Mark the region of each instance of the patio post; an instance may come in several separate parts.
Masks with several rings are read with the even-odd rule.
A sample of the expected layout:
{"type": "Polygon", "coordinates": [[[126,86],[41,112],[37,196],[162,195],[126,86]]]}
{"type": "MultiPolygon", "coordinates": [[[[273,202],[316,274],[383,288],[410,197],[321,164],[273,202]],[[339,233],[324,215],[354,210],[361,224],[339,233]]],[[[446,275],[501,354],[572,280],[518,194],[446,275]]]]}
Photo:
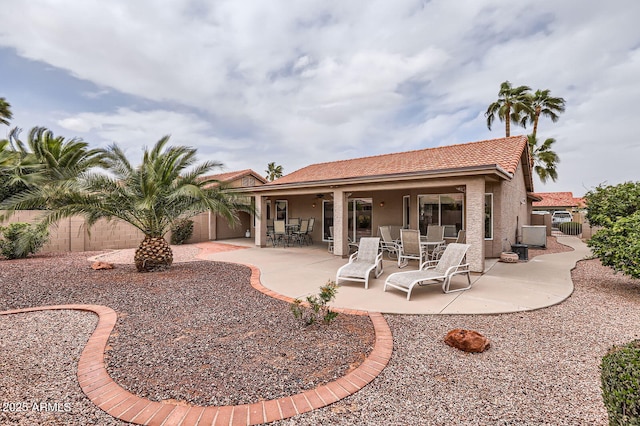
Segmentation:
{"type": "Polygon", "coordinates": [[[259,247],[266,247],[267,239],[267,219],[266,215],[267,211],[267,201],[268,197],[257,195],[255,197],[255,203],[257,211],[255,217],[255,245],[259,247]]]}
{"type": "Polygon", "coordinates": [[[471,245],[467,253],[467,260],[469,263],[471,271],[476,272],[484,272],[484,267],[485,247],[484,232],[485,220],[484,222],[485,212],[484,206],[485,194],[485,182],[483,177],[471,178],[466,182],[466,235],[467,243],[471,245]]]}
{"type": "Polygon", "coordinates": [[[345,256],[349,254],[348,245],[348,216],[347,203],[346,199],[349,195],[342,190],[336,189],[333,193],[334,204],[333,215],[333,234],[334,242],[333,254],[337,256],[345,256]]]}

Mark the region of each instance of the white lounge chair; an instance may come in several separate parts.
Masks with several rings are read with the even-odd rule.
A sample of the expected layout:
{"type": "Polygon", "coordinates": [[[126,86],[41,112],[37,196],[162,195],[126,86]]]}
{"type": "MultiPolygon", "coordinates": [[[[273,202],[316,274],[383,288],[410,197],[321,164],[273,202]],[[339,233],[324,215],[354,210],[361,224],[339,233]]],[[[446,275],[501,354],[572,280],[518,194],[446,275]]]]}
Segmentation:
{"type": "Polygon", "coordinates": [[[339,268],[336,274],[336,284],[340,285],[340,281],[349,281],[364,282],[366,290],[368,287],[370,274],[373,270],[377,279],[383,272],[382,261],[382,252],[379,251],[379,246],[380,238],[376,237],[364,237],[360,239],[358,251],[352,254],[349,259],[349,263],[339,268]]]}
{"type": "Polygon", "coordinates": [[[470,272],[468,263],[463,263],[468,249],[471,245],[465,244],[451,243],[446,248],[440,259],[436,261],[428,261],[421,264],[420,270],[392,273],[385,282],[383,290],[386,291],[388,286],[407,293],[407,300],[409,300],[413,288],[417,285],[424,285],[441,283],[443,292],[449,293],[466,290],[471,288],[470,272]],[[452,277],[461,274],[467,274],[468,286],[452,290],[450,287],[452,277]]]}

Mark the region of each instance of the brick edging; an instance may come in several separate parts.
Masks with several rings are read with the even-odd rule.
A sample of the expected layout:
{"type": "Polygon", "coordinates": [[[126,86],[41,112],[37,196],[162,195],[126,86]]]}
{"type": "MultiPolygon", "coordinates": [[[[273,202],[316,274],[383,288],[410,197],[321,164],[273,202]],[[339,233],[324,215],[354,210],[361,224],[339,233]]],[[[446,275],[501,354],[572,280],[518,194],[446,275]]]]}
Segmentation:
{"type": "MultiPolygon", "coordinates": [[[[338,379],[310,390],[287,397],[234,406],[202,406],[155,402],[132,394],[114,382],[108,374],[104,360],[104,351],[117,319],[117,313],[109,307],[98,305],[71,304],[26,308],[0,312],[0,315],[4,315],[52,310],[76,310],[93,312],[98,315],[98,323],[80,357],[77,374],[80,387],[91,402],[113,417],[127,422],[150,425],[255,425],[284,419],[329,405],[355,393],[375,379],[387,365],[391,357],[393,348],[393,338],[389,327],[382,314],[342,309],[335,309],[346,314],[364,315],[368,314],[374,327],[376,339],[373,350],[360,366],[338,379]]],[[[247,265],[252,269],[251,280],[252,286],[267,295],[290,303],[293,299],[274,292],[261,285],[259,278],[260,272],[255,266],[247,265]]]]}

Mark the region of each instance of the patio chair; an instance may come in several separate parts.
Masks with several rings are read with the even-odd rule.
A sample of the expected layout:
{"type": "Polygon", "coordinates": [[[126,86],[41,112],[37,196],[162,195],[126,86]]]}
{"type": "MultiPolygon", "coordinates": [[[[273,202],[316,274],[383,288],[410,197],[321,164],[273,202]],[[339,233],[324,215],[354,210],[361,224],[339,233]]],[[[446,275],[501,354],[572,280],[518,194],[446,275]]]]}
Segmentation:
{"type": "Polygon", "coordinates": [[[309,219],[307,232],[306,236],[309,244],[312,245],[313,243],[312,234],[314,227],[315,221],[315,217],[310,217],[309,219]]]}
{"type": "Polygon", "coordinates": [[[307,241],[307,236],[309,224],[309,220],[307,219],[303,219],[300,223],[299,228],[298,230],[293,232],[293,239],[301,246],[304,242],[306,245],[307,241]]]}
{"type": "Polygon", "coordinates": [[[402,229],[400,231],[401,239],[400,250],[398,256],[398,268],[405,268],[408,264],[408,260],[413,259],[418,260],[420,265],[426,258],[426,252],[421,244],[420,238],[420,234],[418,230],[402,229]]]}
{"type": "Polygon", "coordinates": [[[289,236],[286,231],[286,226],[284,220],[274,220],[274,226],[273,243],[274,247],[281,243],[283,244],[283,248],[287,246],[289,241],[289,236]]]}
{"type": "Polygon", "coordinates": [[[416,271],[397,272],[390,275],[385,282],[383,290],[386,291],[388,286],[407,293],[407,300],[410,300],[410,296],[413,289],[416,285],[424,285],[441,283],[443,292],[448,293],[463,291],[471,288],[470,272],[468,263],[463,263],[468,249],[470,245],[466,244],[452,243],[448,245],[440,259],[436,261],[431,260],[421,264],[420,269],[416,271]],[[452,276],[466,274],[467,276],[468,286],[452,290],[450,287],[452,276]]]}
{"type": "Polygon", "coordinates": [[[381,238],[380,245],[383,252],[387,252],[390,259],[397,260],[400,249],[400,244],[392,238],[391,234],[391,230],[389,226],[379,226],[379,233],[381,238]]]}
{"type": "Polygon", "coordinates": [[[445,226],[433,225],[429,225],[427,229],[426,237],[423,241],[424,245],[426,245],[427,256],[433,260],[433,255],[444,242],[445,226]]]}
{"type": "MultiPolygon", "coordinates": [[[[334,243],[333,226],[330,226],[329,229],[328,246],[328,250],[329,252],[333,252],[334,248],[334,243]]],[[[349,254],[351,254],[353,249],[354,252],[358,250],[358,243],[354,242],[348,235],[347,239],[348,237],[349,254]]]]}
{"type": "Polygon", "coordinates": [[[368,287],[370,273],[374,272],[376,279],[383,273],[382,260],[382,253],[379,249],[380,238],[376,237],[364,237],[360,239],[358,251],[352,254],[349,259],[349,263],[339,268],[336,274],[336,284],[340,284],[341,281],[349,281],[364,282],[366,290],[368,287]]]}

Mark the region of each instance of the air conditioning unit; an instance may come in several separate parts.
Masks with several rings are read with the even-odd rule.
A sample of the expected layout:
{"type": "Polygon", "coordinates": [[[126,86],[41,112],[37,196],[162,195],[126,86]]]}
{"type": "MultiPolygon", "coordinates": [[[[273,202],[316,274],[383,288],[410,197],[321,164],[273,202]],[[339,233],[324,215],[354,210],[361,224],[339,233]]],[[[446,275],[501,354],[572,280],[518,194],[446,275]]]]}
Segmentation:
{"type": "Polygon", "coordinates": [[[546,226],[540,225],[522,225],[522,239],[521,243],[530,246],[546,247],[546,233],[547,229],[546,226]]]}

